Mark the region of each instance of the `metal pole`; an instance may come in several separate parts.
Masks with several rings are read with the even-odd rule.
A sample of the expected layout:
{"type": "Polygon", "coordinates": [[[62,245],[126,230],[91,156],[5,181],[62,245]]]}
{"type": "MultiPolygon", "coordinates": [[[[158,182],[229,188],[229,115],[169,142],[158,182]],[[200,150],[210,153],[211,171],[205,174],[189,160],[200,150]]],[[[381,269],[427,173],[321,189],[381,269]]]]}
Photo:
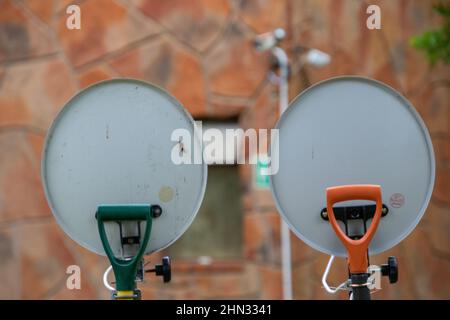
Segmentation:
{"type": "MultiPolygon", "coordinates": [[[[290,231],[286,222],[281,218],[281,247],[282,269],[283,300],[293,300],[292,283],[291,251],[290,231]]],[[[287,109],[289,100],[288,91],[288,58],[286,52],[281,48],[275,46],[272,50],[273,56],[277,59],[279,68],[279,117],[287,109]]]]}

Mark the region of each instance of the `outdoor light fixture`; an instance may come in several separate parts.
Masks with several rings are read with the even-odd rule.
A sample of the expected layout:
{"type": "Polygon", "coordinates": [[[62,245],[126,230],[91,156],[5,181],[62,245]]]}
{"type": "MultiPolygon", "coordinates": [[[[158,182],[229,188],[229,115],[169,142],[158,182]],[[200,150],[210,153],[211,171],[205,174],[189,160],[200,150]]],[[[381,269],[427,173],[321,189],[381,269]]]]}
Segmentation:
{"type": "MultiPolygon", "coordinates": [[[[270,50],[273,63],[269,72],[269,78],[278,85],[279,93],[279,113],[281,116],[287,108],[289,103],[289,90],[288,81],[290,69],[289,60],[285,50],[277,45],[287,36],[285,30],[281,28],[277,28],[271,32],[264,33],[257,36],[254,41],[255,49],[261,52],[270,50]],[[277,69],[279,72],[277,75],[273,69],[277,69]]],[[[293,296],[292,289],[291,250],[290,239],[290,234],[288,225],[283,220],[281,228],[282,265],[283,287],[283,298],[286,300],[291,300],[293,296]]],[[[330,63],[331,59],[329,55],[317,49],[307,49],[303,62],[317,67],[321,67],[330,63]]]]}
{"type": "Polygon", "coordinates": [[[330,63],[331,59],[330,55],[324,52],[317,49],[309,49],[305,55],[305,59],[307,64],[318,67],[322,67],[327,65],[330,63]]]}
{"type": "Polygon", "coordinates": [[[274,31],[261,34],[256,37],[254,41],[254,45],[257,50],[262,52],[273,48],[276,46],[285,38],[286,34],[285,30],[281,28],[278,28],[274,30],[274,31]]]}

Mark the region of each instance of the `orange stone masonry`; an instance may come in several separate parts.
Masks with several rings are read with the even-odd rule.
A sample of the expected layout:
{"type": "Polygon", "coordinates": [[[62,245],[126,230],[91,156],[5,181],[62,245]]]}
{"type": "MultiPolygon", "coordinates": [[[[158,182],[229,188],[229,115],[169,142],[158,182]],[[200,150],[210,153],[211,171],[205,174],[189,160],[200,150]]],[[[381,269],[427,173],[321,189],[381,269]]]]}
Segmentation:
{"type": "MultiPolygon", "coordinates": [[[[413,103],[429,128],[436,154],[437,179],[431,203],[422,221],[414,232],[398,246],[371,259],[374,264],[384,263],[389,255],[397,255],[400,267],[399,282],[392,286],[383,278],[383,290],[374,294],[374,299],[450,299],[450,68],[440,64],[431,70],[422,54],[409,46],[409,37],[440,24],[428,1],[404,0],[374,0],[369,3],[379,5],[382,12],[382,30],[368,30],[365,26],[367,1],[327,0],[83,0],[0,0],[0,257],[0,299],[110,299],[109,293],[102,285],[102,275],[108,264],[107,259],[89,252],[68,238],[57,225],[45,200],[40,177],[40,160],[45,134],[54,117],[68,99],[78,91],[95,82],[116,77],[132,77],[152,82],[167,89],[197,118],[222,119],[237,117],[242,128],[273,128],[277,119],[277,90],[267,79],[269,56],[253,50],[252,41],[256,34],[278,27],[286,27],[288,38],[283,44],[293,63],[290,88],[291,99],[309,85],[336,75],[352,74],[372,77],[395,87],[413,103]],[[331,54],[332,62],[324,68],[306,67],[299,71],[300,57],[293,48],[303,44],[331,54]],[[82,290],[66,289],[66,267],[72,264],[80,265],[82,272],[82,290]],[[82,12],[81,30],[67,30],[65,8],[70,4],[78,4],[82,12]]],[[[173,256],[173,281],[166,285],[151,275],[141,286],[144,299],[282,299],[281,276],[280,219],[269,191],[253,189],[251,165],[244,165],[239,168],[243,187],[242,202],[244,213],[242,230],[243,236],[242,257],[228,261],[215,261],[209,266],[201,266],[194,260],[180,260],[173,256]]],[[[294,299],[346,299],[345,294],[333,296],[326,293],[319,283],[328,257],[313,250],[292,235],[294,299]]],[[[331,284],[345,280],[345,261],[338,258],[329,278],[331,284]]],[[[163,251],[147,258],[154,264],[161,258],[163,251]]]]}

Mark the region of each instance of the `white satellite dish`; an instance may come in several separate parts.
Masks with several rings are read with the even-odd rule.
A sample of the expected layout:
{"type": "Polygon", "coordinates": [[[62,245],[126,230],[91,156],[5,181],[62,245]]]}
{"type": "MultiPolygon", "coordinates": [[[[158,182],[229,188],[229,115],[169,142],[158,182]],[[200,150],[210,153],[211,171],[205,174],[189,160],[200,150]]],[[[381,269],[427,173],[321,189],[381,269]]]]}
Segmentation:
{"type": "MultiPolygon", "coordinates": [[[[277,125],[279,132],[279,145],[276,141],[273,150],[279,149],[279,172],[271,177],[271,188],[279,211],[296,235],[313,248],[330,255],[347,256],[347,250],[327,221],[322,216],[327,208],[327,189],[334,186],[367,184],[381,186],[382,199],[384,214],[370,243],[369,254],[376,254],[391,248],[407,236],[418,224],[426,209],[432,193],[435,175],[435,164],[433,148],[427,129],[413,106],[395,90],[377,81],[360,77],[337,77],[319,83],[300,94],[281,117],[277,125]]],[[[349,223],[349,234],[364,234],[363,224],[349,223]]],[[[373,202],[353,201],[350,205],[364,207],[373,202]]],[[[343,214],[342,210],[334,209],[334,215],[343,214]]]]}
{"type": "MultiPolygon", "coordinates": [[[[70,237],[84,247],[98,254],[105,254],[95,216],[99,205],[151,204],[160,206],[163,213],[152,221],[151,235],[144,253],[150,253],[165,248],[183,234],[192,222],[200,206],[204,195],[207,177],[207,164],[174,164],[171,159],[172,148],[179,148],[181,152],[193,153],[195,149],[201,150],[201,140],[196,131],[193,119],[177,100],[162,89],[141,81],[126,79],[116,79],[95,84],[75,95],[62,109],[48,132],[42,162],[42,175],[46,196],[57,222],[70,237]],[[171,134],[176,129],[184,129],[191,133],[192,145],[171,140],[171,134]]],[[[118,225],[114,223],[106,223],[106,232],[113,254],[117,256],[125,256],[118,225]]],[[[135,225],[124,228],[123,232],[135,232],[135,225]]]]}

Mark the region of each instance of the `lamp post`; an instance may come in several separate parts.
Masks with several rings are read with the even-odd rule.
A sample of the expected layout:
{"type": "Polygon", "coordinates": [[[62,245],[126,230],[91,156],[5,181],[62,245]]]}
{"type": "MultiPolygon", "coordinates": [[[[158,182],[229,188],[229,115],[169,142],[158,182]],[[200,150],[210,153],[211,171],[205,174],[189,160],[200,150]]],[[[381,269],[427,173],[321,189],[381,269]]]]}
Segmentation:
{"type": "MultiPolygon", "coordinates": [[[[281,28],[277,28],[271,32],[260,34],[255,38],[254,45],[257,50],[262,52],[269,50],[274,60],[276,67],[279,71],[278,75],[272,74],[272,79],[276,79],[279,93],[279,117],[288,108],[289,100],[289,59],[285,50],[277,45],[285,38],[286,34],[285,30],[281,28]]],[[[292,300],[293,296],[292,283],[291,243],[290,238],[290,231],[286,222],[281,219],[281,248],[282,270],[282,278],[283,300],[292,300]]],[[[305,52],[304,62],[314,66],[321,67],[327,65],[331,60],[329,55],[317,49],[310,49],[305,52]]]]}

